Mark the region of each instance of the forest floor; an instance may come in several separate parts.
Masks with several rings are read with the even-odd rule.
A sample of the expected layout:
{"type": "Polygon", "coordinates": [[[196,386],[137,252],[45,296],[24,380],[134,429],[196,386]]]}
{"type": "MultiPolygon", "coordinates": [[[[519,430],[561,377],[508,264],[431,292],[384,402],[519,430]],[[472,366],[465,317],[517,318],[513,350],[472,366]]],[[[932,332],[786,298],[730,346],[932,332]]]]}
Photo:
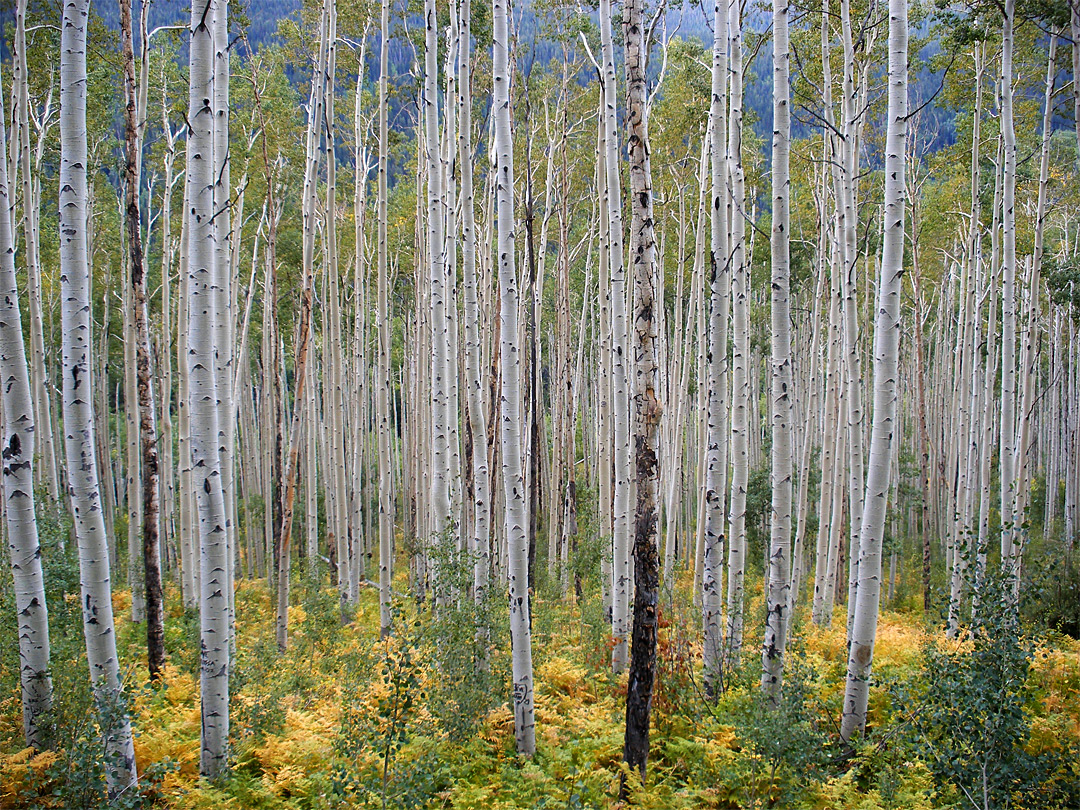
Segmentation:
{"type": "MultiPolygon", "coordinates": [[[[273,598],[264,581],[241,581],[236,594],[236,651],[231,688],[232,772],[220,785],[199,781],[198,619],[170,588],[167,625],[168,665],[160,686],[145,685],[143,627],[118,619],[130,613],[130,593],[117,590],[114,600],[143,788],[115,805],[181,808],[598,808],[614,806],[620,780],[626,680],[609,672],[610,643],[597,599],[535,598],[533,635],[537,754],[529,761],[514,754],[513,718],[506,703],[510,650],[500,598],[478,612],[468,604],[450,604],[434,616],[409,602],[397,606],[394,636],[380,641],[377,592],[366,586],[348,624],[343,624],[336,592],[300,575],[290,616],[290,649],[279,657],[275,644],[273,598]],[[486,639],[475,634],[476,617],[492,619],[486,639]]],[[[689,599],[690,581],[664,599],[647,785],[631,780],[632,805],[644,808],[893,808],[970,807],[963,774],[950,777],[949,769],[1001,762],[1048,762],[1042,788],[1006,787],[1010,807],[1063,807],[1080,775],[1074,754],[1080,742],[1080,643],[1060,635],[1042,637],[1023,647],[1027,683],[1003,687],[1021,695],[1020,731],[996,754],[991,741],[961,738],[992,726],[994,673],[970,673],[972,641],[948,641],[925,627],[921,611],[900,605],[882,612],[875,655],[868,735],[853,753],[838,745],[837,730],[846,665],[844,611],[839,607],[829,630],[798,623],[788,657],[783,706],[773,711],[760,700],[760,621],[749,621],[743,655],[718,701],[705,701],[700,680],[700,614],[689,599]],[[990,715],[961,722],[934,687],[930,660],[943,654],[965,682],[964,701],[989,704],[990,715]]],[[[77,607],[69,596],[53,617],[57,752],[22,751],[19,700],[5,624],[0,680],[0,807],[102,807],[100,738],[90,708],[77,607]]],[[[760,588],[747,601],[748,617],[762,615],[760,588]]]]}

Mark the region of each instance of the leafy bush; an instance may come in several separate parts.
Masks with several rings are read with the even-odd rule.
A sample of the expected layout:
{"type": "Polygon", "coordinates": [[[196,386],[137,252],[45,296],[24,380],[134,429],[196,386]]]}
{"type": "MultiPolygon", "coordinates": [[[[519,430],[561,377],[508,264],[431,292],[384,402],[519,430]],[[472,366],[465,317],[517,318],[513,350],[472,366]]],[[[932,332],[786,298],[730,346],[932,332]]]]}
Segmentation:
{"type": "Polygon", "coordinates": [[[1011,604],[1011,583],[993,568],[982,583],[980,601],[984,608],[975,612],[968,640],[945,649],[929,643],[924,650],[925,663],[921,676],[895,688],[897,702],[910,707],[908,730],[913,746],[925,756],[940,790],[954,790],[966,805],[985,810],[1000,808],[1048,808],[1073,806],[1078,797],[1075,769],[1075,751],[1037,750],[1031,745],[1032,717],[1036,708],[1030,676],[1035,644],[1021,632],[1015,608],[1011,604]]]}

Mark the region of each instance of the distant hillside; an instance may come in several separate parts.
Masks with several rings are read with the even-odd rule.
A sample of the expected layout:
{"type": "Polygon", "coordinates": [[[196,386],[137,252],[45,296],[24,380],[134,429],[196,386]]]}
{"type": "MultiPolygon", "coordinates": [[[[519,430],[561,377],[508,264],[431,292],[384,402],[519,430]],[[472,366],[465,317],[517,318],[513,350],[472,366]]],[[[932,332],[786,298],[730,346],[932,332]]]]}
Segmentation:
{"type": "MultiPolygon", "coordinates": [[[[256,46],[268,40],[275,34],[279,20],[293,14],[301,5],[302,0],[239,0],[230,4],[233,13],[243,13],[251,21],[247,36],[256,46]]],[[[188,22],[190,18],[190,0],[153,0],[150,7],[150,28],[188,22]]],[[[119,28],[119,5],[117,0],[91,0],[92,6],[110,28],[119,28]]],[[[133,0],[133,14],[138,15],[142,0],[133,0]]]]}

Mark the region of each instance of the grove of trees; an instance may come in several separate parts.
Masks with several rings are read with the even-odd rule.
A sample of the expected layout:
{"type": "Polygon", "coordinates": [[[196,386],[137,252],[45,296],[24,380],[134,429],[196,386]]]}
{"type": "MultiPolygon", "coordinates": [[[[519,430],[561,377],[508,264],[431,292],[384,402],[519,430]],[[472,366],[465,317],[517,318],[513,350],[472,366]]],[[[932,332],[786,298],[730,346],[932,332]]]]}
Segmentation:
{"type": "Polygon", "coordinates": [[[1074,551],[1080,523],[1080,1],[960,2],[693,3],[536,0],[270,3],[11,0],[0,15],[0,355],[5,573],[0,583],[0,806],[535,807],[543,806],[1067,808],[1080,799],[1080,576],[1074,551]]]}

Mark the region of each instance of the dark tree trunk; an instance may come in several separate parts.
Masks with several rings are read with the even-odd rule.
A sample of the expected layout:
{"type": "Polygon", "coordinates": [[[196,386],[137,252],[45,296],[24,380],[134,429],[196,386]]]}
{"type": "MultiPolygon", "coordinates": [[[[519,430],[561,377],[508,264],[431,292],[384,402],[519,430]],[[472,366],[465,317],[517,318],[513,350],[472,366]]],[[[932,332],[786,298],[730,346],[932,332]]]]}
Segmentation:
{"type": "Polygon", "coordinates": [[[139,201],[139,143],[136,101],[136,87],[131,8],[131,0],[120,0],[125,94],[125,148],[126,224],[130,255],[136,344],[136,366],[142,472],[144,578],[145,582],[148,665],[151,680],[157,680],[164,665],[164,636],[163,603],[159,541],[159,466],[154,404],[144,262],[141,238],[139,201]]]}
{"type": "MultiPolygon", "coordinates": [[[[632,335],[634,426],[634,471],[636,478],[636,499],[633,548],[635,584],[623,760],[645,779],[649,747],[650,712],[655,677],[659,586],[658,523],[658,431],[662,410],[658,395],[657,327],[655,318],[656,292],[654,285],[655,242],[649,157],[645,76],[647,48],[643,28],[643,0],[626,0],[624,15],[625,61],[627,82],[627,119],[631,206],[630,257],[635,292],[632,335]]],[[[621,800],[629,798],[625,778],[620,789],[621,800]]]]}

